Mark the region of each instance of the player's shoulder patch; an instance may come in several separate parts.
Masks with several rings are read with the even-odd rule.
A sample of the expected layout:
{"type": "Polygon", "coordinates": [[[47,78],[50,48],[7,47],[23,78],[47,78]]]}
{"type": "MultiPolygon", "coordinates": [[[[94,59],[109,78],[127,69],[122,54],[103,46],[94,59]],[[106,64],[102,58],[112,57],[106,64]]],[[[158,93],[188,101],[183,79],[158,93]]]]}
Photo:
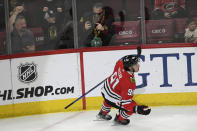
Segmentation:
{"type": "Polygon", "coordinates": [[[134,77],[130,77],[131,82],[134,83],[135,83],[135,78],[134,77]]]}

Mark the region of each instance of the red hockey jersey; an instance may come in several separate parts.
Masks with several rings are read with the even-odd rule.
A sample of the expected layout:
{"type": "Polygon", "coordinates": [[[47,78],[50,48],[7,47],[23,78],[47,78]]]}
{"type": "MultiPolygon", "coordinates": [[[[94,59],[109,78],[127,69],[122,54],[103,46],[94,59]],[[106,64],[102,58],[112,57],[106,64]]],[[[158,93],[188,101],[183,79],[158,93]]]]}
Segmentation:
{"type": "Polygon", "coordinates": [[[134,74],[126,71],[123,66],[123,61],[121,60],[119,60],[116,64],[112,75],[109,76],[105,82],[103,88],[102,87],[102,92],[107,100],[108,100],[114,103],[119,106],[120,106],[120,102],[123,106],[126,104],[130,104],[132,102],[133,92],[136,88],[136,82],[135,84],[134,74]]]}
{"type": "Polygon", "coordinates": [[[160,9],[165,12],[173,12],[178,10],[178,6],[179,7],[185,8],[185,0],[155,0],[155,3],[154,10],[159,9],[160,9]]]}

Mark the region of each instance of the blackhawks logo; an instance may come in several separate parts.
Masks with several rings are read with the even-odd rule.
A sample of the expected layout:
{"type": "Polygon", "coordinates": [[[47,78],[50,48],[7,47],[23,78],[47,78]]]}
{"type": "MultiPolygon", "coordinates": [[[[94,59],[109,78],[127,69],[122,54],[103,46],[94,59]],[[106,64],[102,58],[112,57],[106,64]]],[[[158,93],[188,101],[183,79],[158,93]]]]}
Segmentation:
{"type": "Polygon", "coordinates": [[[19,80],[24,83],[29,83],[35,81],[35,80],[37,77],[36,65],[33,63],[27,63],[25,64],[21,64],[18,68],[19,71],[17,72],[19,73],[18,76],[19,80]]]}
{"type": "Polygon", "coordinates": [[[130,77],[131,82],[134,83],[135,83],[135,79],[132,77],[130,77]]]}

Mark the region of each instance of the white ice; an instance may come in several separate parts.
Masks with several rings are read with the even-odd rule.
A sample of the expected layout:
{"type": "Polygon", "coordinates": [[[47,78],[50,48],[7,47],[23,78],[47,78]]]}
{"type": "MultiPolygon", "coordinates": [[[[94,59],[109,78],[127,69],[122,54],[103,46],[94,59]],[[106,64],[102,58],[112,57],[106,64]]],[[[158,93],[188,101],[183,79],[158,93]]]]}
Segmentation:
{"type": "MultiPolygon", "coordinates": [[[[113,126],[113,120],[107,121],[95,121],[98,110],[90,111],[72,112],[54,113],[41,115],[37,115],[21,117],[12,118],[4,119],[0,119],[0,131],[195,131],[197,127],[197,106],[179,106],[175,107],[152,107],[152,113],[148,116],[143,116],[135,114],[129,118],[131,121],[129,125],[125,126],[113,126]]],[[[114,117],[118,110],[113,110],[109,113],[114,117]]]]}

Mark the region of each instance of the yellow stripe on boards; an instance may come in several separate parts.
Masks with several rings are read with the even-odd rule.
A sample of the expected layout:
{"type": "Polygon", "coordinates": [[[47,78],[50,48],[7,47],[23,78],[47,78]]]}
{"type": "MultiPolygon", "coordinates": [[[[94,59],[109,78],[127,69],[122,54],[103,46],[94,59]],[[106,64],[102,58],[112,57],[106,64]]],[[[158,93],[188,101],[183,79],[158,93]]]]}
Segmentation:
{"type": "Polygon", "coordinates": [[[41,114],[57,112],[64,112],[79,111],[83,109],[82,100],[80,100],[78,101],[67,109],[64,109],[65,105],[66,106],[75,100],[76,99],[64,99],[62,100],[54,100],[44,101],[36,102],[22,103],[10,105],[1,105],[0,108],[0,118],[14,117],[19,116],[30,115],[37,114],[41,114]]]}
{"type": "Polygon", "coordinates": [[[140,104],[142,105],[143,104],[151,106],[160,106],[177,105],[197,105],[197,92],[186,92],[184,93],[168,93],[152,94],[144,94],[140,95],[140,94],[135,96],[133,99],[140,105],[140,104]]]}
{"type": "MultiPolygon", "coordinates": [[[[59,112],[63,112],[78,111],[83,110],[82,101],[83,100],[80,100],[73,104],[72,106],[65,110],[66,109],[63,108],[72,102],[77,98],[72,98],[74,99],[53,100],[48,101],[34,102],[6,105],[1,105],[0,108],[0,118],[14,117],[19,116],[48,113],[59,112]]],[[[157,106],[179,105],[181,106],[188,105],[197,105],[197,92],[189,92],[187,93],[170,93],[150,94],[141,94],[135,95],[133,99],[140,105],[157,106]]],[[[86,100],[86,109],[89,110],[100,110],[103,101],[103,97],[87,97],[86,100]]]]}
{"type": "Polygon", "coordinates": [[[13,111],[14,113],[14,106],[12,105],[1,105],[0,108],[0,118],[14,117],[12,116],[14,116],[13,111]]]}
{"type": "MultiPolygon", "coordinates": [[[[197,105],[197,92],[189,92],[187,93],[169,93],[151,94],[136,94],[133,99],[139,105],[157,106],[161,106],[178,105],[182,106],[187,105],[197,105]]],[[[87,98],[86,99],[86,105],[87,110],[89,110],[100,109],[103,101],[103,98],[101,97],[89,97],[87,98]]]]}
{"type": "Polygon", "coordinates": [[[103,102],[103,97],[86,97],[86,109],[89,110],[101,109],[101,106],[103,102]]]}

